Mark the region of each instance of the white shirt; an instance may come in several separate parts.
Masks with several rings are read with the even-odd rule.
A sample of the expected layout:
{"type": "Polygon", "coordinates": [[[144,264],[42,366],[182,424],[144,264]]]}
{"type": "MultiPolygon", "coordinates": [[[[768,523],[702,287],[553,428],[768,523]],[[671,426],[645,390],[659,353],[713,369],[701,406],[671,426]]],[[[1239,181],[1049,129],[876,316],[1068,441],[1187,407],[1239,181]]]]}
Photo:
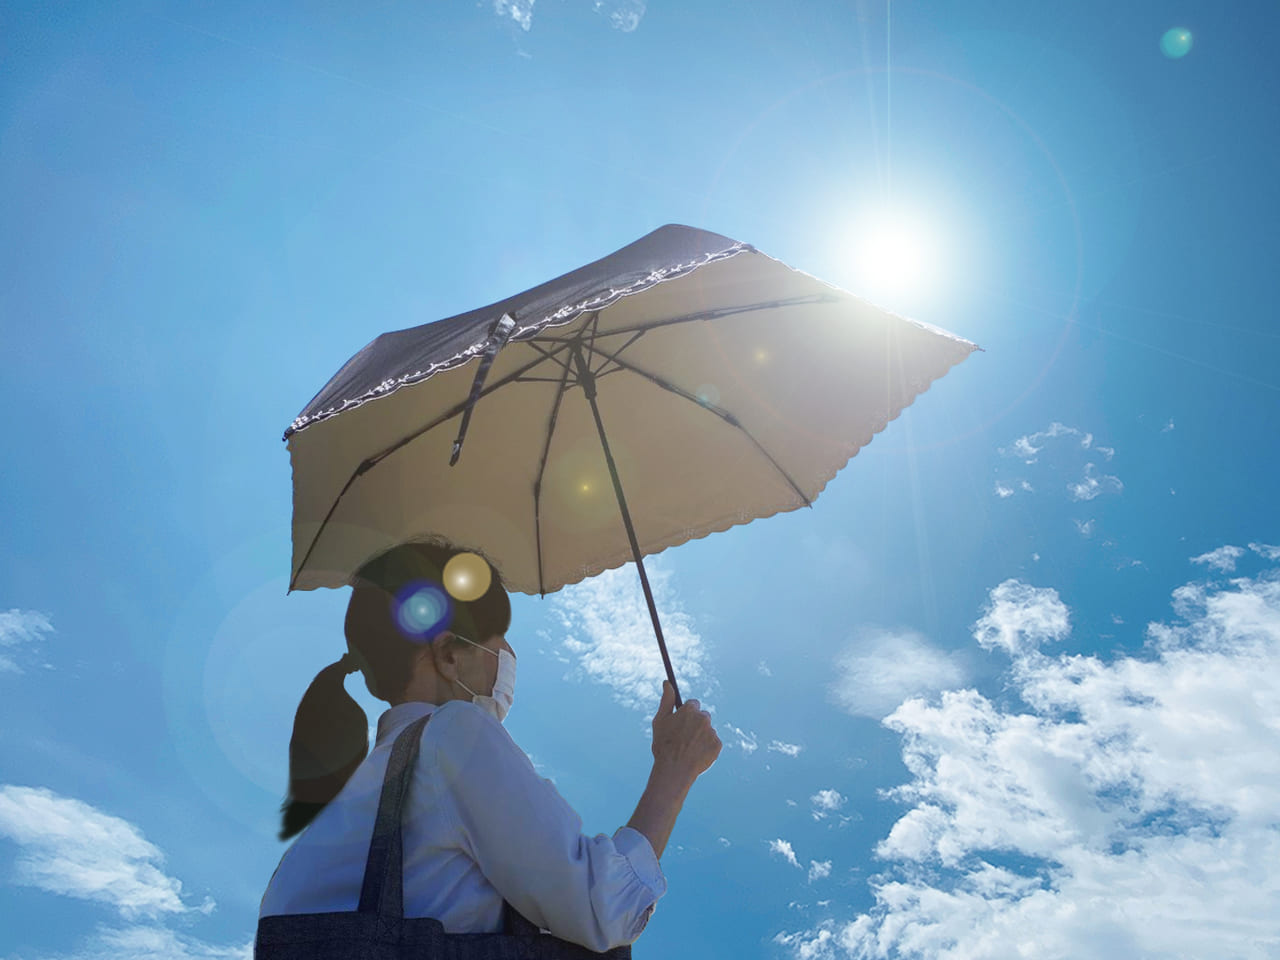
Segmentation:
{"type": "Polygon", "coordinates": [[[260,916],[356,910],[383,780],[395,736],[411,722],[430,713],[403,815],[405,916],[438,918],[447,933],[500,932],[503,898],[539,928],[598,952],[633,942],[643,930],[667,884],[648,838],[630,827],[589,838],[581,833],[582,821],[549,780],[540,777],[525,754],[496,719],[471,702],[456,700],[439,707],[425,702],[406,702],[385,711],[379,720],[375,746],[335,799],[326,805],[283,855],[262,899],[260,916]]]}

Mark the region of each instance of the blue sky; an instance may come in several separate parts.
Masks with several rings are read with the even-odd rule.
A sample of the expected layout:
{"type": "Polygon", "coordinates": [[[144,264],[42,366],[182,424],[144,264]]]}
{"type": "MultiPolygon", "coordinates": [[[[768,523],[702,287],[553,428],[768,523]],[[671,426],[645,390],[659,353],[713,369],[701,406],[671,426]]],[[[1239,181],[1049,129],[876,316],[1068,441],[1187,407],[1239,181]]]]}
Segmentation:
{"type": "MultiPolygon", "coordinates": [[[[663,860],[670,889],[636,948],[638,956],[894,957],[1273,956],[1279,948],[1280,518],[1275,499],[1280,343],[1271,287],[1280,199],[1275,8],[1265,3],[713,3],[630,0],[459,0],[445,4],[7,4],[0,13],[0,297],[6,449],[0,480],[0,957],[242,957],[281,845],[275,838],[293,709],[314,672],[341,654],[345,591],[287,594],[291,474],[281,432],[341,363],[376,335],[487,304],[603,255],[670,221],[721,232],[867,298],[982,344],[851,462],[811,509],[761,521],[666,552],[652,564],[683,694],[710,708],[726,748],[692,792],[663,860]],[[1193,37],[1185,56],[1167,56],[1160,38],[1179,26],[1193,37]]],[[[660,671],[633,678],[608,668],[619,657],[657,663],[631,568],[542,599],[516,597],[510,640],[522,664],[509,731],[597,834],[626,823],[645,781],[660,671]]]]}

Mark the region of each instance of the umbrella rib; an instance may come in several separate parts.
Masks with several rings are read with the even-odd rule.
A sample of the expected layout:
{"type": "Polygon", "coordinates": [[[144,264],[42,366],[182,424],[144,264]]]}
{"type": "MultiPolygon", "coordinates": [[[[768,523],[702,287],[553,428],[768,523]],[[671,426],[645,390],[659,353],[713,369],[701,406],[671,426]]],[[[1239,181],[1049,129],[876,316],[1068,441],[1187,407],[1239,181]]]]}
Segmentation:
{"type": "Polygon", "coordinates": [[[534,499],[535,538],[537,555],[539,594],[545,596],[540,520],[540,495],[542,482],[549,454],[550,445],[558,416],[559,407],[567,389],[570,368],[566,363],[559,385],[550,415],[546,436],[533,489],[534,499]]]}
{"type": "MultiPolygon", "coordinates": [[[[474,400],[469,396],[424,427],[398,441],[382,451],[367,458],[359,464],[334,501],[319,528],[301,563],[291,579],[289,590],[294,589],[297,579],[305,568],[323,532],[345,494],[356,480],[394,452],[443,423],[463,412],[474,400]]],[[[518,381],[519,377],[534,367],[548,359],[557,359],[555,355],[570,347],[567,343],[548,351],[539,351],[541,356],[482,389],[475,400],[487,395],[509,383],[518,381]]]]}
{"type": "MultiPolygon", "coordinates": [[[[678,316],[641,322],[633,325],[608,330],[599,336],[610,337],[626,333],[643,332],[665,326],[702,320],[709,320],[766,309],[838,302],[840,298],[832,294],[810,294],[800,296],[729,307],[716,308],[678,316]]],[[[581,333],[566,338],[539,336],[538,340],[542,343],[567,344],[580,341],[581,333]]]]}
{"type": "Polygon", "coordinates": [[[610,354],[593,344],[592,349],[608,358],[622,369],[636,374],[647,379],[656,385],[699,406],[718,416],[725,422],[741,431],[770,462],[802,500],[805,506],[813,506],[811,501],[782,466],[777,461],[741,423],[731,412],[717,405],[705,402],[696,396],[656,375],[618,358],[615,354],[610,354]]]}

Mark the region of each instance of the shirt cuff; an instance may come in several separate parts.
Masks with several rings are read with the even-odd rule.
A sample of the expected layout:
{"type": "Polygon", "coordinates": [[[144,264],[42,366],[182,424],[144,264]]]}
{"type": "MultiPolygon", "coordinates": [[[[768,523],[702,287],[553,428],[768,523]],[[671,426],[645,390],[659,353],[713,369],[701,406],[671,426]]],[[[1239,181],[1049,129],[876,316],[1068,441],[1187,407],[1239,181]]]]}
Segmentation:
{"type": "Polygon", "coordinates": [[[615,848],[628,860],[640,881],[654,893],[655,899],[665,895],[667,883],[653,849],[647,837],[633,828],[623,826],[613,834],[615,848]]]}

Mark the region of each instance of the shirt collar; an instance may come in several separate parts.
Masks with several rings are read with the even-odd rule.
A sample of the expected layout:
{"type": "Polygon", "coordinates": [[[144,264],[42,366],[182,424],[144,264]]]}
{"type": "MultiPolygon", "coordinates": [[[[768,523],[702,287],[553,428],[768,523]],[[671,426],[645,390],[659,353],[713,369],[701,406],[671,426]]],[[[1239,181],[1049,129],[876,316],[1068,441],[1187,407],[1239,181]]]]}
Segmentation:
{"type": "Polygon", "coordinates": [[[375,745],[379,745],[392,738],[411,722],[431,713],[437,709],[437,705],[422,701],[408,701],[392,707],[382,713],[378,721],[375,745]]]}

